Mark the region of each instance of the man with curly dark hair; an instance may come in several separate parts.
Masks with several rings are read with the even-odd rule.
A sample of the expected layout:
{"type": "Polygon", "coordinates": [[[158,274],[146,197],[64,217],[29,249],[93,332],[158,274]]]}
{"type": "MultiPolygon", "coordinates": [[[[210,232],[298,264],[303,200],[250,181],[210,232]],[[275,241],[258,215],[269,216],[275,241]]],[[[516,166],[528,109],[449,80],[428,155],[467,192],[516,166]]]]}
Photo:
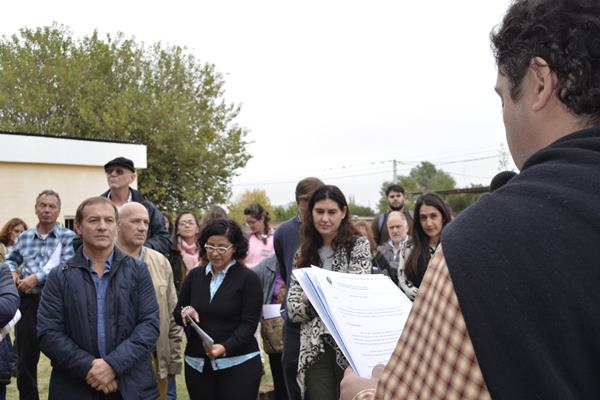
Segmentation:
{"type": "Polygon", "coordinates": [[[492,32],[491,40],[498,67],[496,90],[502,100],[504,121],[509,148],[520,173],[503,186],[482,198],[453,221],[443,232],[440,247],[431,261],[403,333],[388,364],[375,369],[371,380],[360,378],[349,369],[342,384],[342,399],[395,398],[460,399],[598,398],[600,391],[600,321],[598,317],[600,270],[600,214],[597,210],[600,197],[600,0],[517,0],[512,3],[501,25],[492,32]]]}

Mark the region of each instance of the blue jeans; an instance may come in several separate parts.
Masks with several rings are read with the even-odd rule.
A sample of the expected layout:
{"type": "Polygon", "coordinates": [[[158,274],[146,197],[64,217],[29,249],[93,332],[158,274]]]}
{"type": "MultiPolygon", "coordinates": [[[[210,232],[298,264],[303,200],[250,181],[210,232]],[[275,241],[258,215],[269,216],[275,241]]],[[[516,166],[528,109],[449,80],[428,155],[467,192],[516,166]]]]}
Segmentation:
{"type": "MultiPolygon", "coordinates": [[[[176,391],[176,383],[174,375],[173,377],[168,378],[168,382],[167,399],[170,400],[176,400],[177,396],[176,391]]],[[[5,400],[1,398],[0,398],[0,400],[5,400]]]]}

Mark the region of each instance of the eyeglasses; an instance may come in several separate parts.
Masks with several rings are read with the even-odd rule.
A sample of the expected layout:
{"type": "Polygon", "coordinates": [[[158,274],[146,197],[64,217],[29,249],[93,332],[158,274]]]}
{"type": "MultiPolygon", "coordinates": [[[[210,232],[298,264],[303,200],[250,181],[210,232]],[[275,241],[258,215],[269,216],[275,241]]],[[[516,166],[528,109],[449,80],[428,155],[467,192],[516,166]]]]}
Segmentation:
{"type": "Polygon", "coordinates": [[[226,253],[233,245],[230,245],[226,247],[217,247],[206,244],[205,243],[204,247],[207,252],[208,253],[217,251],[216,252],[221,255],[222,255],[226,253]]]}
{"type": "Polygon", "coordinates": [[[196,222],[193,220],[182,220],[178,222],[179,227],[180,226],[192,226],[196,225],[196,222]]]}
{"type": "Polygon", "coordinates": [[[115,174],[116,172],[116,175],[123,175],[126,171],[125,169],[118,167],[110,167],[105,170],[105,171],[107,175],[112,175],[114,171],[115,174]]]}

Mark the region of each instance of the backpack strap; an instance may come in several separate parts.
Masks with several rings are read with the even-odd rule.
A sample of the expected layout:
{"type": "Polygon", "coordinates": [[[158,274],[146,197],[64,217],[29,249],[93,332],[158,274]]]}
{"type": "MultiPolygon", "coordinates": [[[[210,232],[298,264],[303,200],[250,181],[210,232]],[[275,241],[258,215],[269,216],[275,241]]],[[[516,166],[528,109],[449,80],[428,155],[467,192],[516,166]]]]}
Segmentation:
{"type": "Polygon", "coordinates": [[[383,213],[384,214],[380,214],[378,218],[378,228],[379,236],[381,237],[382,230],[387,214],[383,213]]]}

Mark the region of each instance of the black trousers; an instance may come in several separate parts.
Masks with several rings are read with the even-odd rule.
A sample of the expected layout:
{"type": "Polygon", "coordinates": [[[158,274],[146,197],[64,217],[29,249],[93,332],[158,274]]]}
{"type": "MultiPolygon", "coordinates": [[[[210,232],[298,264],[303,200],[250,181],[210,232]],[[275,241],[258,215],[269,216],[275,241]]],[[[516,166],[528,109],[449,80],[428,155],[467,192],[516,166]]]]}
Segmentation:
{"type": "Polygon", "coordinates": [[[16,345],[18,357],[18,364],[17,384],[20,400],[39,400],[39,396],[37,382],[37,367],[40,356],[40,352],[36,334],[37,314],[40,298],[40,294],[21,294],[20,299],[20,306],[21,318],[15,327],[16,339],[16,345]]]}
{"type": "Polygon", "coordinates": [[[190,400],[256,400],[259,392],[260,381],[263,371],[261,360],[259,356],[257,356],[241,364],[222,370],[214,371],[209,362],[205,363],[202,374],[185,363],[185,380],[190,400]]]}
{"type": "MultiPolygon", "coordinates": [[[[285,382],[289,400],[303,400],[300,388],[297,382],[297,378],[298,362],[300,346],[300,331],[299,324],[292,324],[286,321],[283,330],[283,347],[282,360],[285,382]]],[[[306,394],[304,400],[308,400],[306,394]]]]}
{"type": "Polygon", "coordinates": [[[269,362],[274,386],[275,396],[275,400],[288,400],[288,395],[285,383],[284,374],[282,363],[282,353],[276,354],[269,354],[269,362]]]}

